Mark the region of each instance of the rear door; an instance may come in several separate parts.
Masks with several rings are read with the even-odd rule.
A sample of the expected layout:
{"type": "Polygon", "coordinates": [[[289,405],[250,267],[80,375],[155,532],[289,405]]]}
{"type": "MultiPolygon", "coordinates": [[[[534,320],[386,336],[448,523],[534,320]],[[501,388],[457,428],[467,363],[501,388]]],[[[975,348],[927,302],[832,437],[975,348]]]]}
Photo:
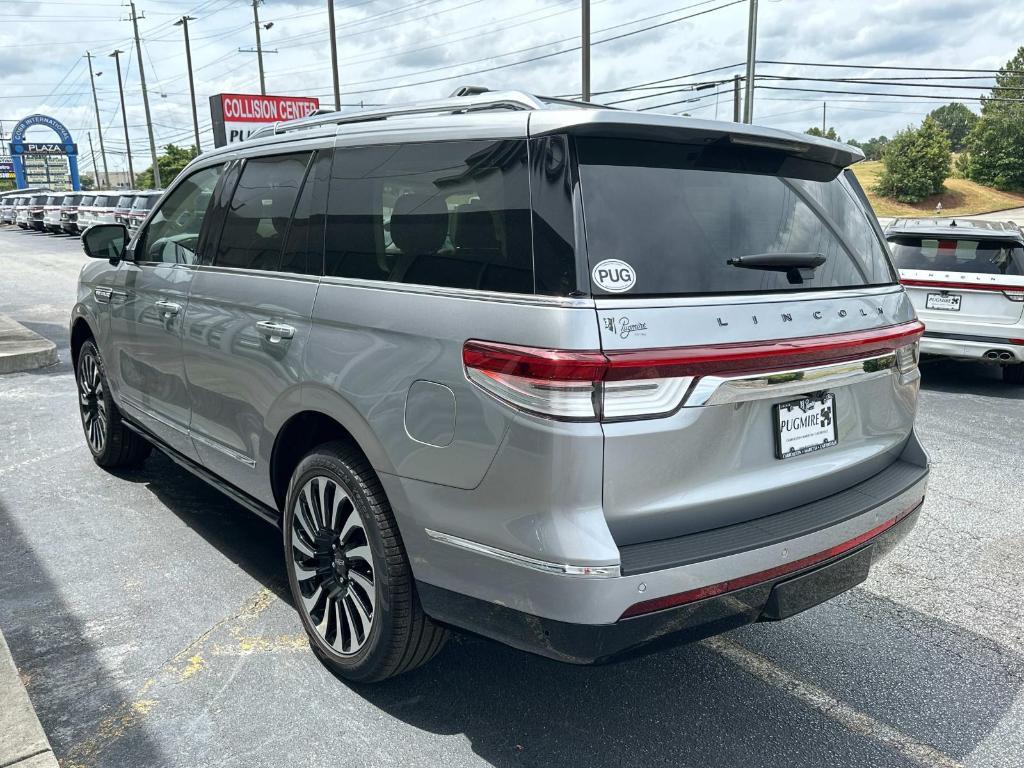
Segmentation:
{"type": "Polygon", "coordinates": [[[922,319],[946,322],[1009,325],[1019,324],[1024,314],[1024,247],[1017,241],[988,237],[955,239],[939,237],[895,235],[888,238],[901,278],[922,319]]]}
{"type": "Polygon", "coordinates": [[[293,151],[283,154],[249,158],[228,173],[224,187],[218,246],[197,272],[192,285],[184,332],[184,358],[192,405],[190,430],[203,465],[247,493],[274,506],[268,468],[277,427],[275,417],[296,407],[314,299],[321,274],[326,187],[330,171],[330,152],[293,151]]]}
{"type": "Polygon", "coordinates": [[[881,471],[898,457],[913,428],[918,376],[912,347],[921,330],[889,259],[881,235],[855,181],[842,174],[831,180],[808,180],[785,155],[758,149],[580,137],[576,142],[592,291],[597,303],[603,350],[611,363],[604,390],[604,509],[612,534],[620,545],[663,539],[769,515],[839,492],[881,471]],[[895,348],[907,346],[906,373],[897,370],[895,348]]]}

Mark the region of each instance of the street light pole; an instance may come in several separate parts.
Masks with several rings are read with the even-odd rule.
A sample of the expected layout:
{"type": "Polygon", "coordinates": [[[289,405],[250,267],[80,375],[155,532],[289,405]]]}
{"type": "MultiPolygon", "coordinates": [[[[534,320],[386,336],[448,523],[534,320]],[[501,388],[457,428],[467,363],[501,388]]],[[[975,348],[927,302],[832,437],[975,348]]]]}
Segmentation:
{"type": "Polygon", "coordinates": [[[116,50],[108,55],[115,59],[120,101],[124,130],[129,178],[129,187],[134,189],[135,183],[127,118],[119,56],[125,52],[121,50],[116,50]]]}
{"type": "Polygon", "coordinates": [[[196,20],[197,18],[185,15],[175,22],[175,26],[182,26],[184,35],[187,67],[191,101],[192,115],[195,139],[195,143],[197,154],[201,154],[201,150],[194,83],[188,27],[188,22],[196,20]]]}
{"type": "Polygon", "coordinates": [[[733,121],[738,123],[741,122],[741,101],[740,88],[741,76],[737,74],[733,79],[733,121]]]}
{"type": "Polygon", "coordinates": [[[258,7],[260,0],[252,0],[252,4],[256,37],[256,49],[258,61],[261,95],[266,95],[265,80],[261,40],[260,23],[258,13],[258,7]]]}
{"type": "Polygon", "coordinates": [[[147,128],[152,161],[154,187],[159,190],[162,186],[159,168],[148,96],[146,85],[141,45],[138,28],[138,21],[139,17],[136,11],[135,3],[131,1],[131,20],[133,24],[141,86],[142,90],[147,128]]]}
{"type": "Polygon", "coordinates": [[[335,13],[334,0],[328,0],[328,16],[330,31],[331,61],[333,82],[333,88],[335,107],[335,111],[340,111],[340,88],[338,66],[336,42],[335,13]]]}
{"type": "Polygon", "coordinates": [[[581,13],[582,28],[581,33],[581,69],[582,91],[582,100],[586,102],[591,100],[590,44],[590,0],[582,0],[581,13]]]}
{"type": "Polygon", "coordinates": [[[753,96],[755,76],[756,43],[757,29],[758,0],[749,0],[748,42],[747,47],[746,76],[746,85],[744,111],[744,123],[751,123],[753,116],[753,96]]]}
{"type": "Polygon", "coordinates": [[[87,52],[86,57],[88,62],[95,113],[103,166],[105,183],[108,188],[110,187],[110,181],[106,155],[102,133],[101,122],[95,85],[95,77],[92,65],[92,56],[91,52],[87,52]]]}

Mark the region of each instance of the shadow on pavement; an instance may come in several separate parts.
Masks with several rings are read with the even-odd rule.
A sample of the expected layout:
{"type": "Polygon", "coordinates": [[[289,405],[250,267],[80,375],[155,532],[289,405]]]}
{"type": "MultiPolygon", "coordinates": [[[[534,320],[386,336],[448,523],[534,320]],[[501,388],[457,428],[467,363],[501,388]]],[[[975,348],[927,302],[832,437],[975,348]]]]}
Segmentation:
{"type": "MultiPolygon", "coordinates": [[[[356,693],[391,717],[435,735],[464,735],[476,754],[494,766],[708,766],[895,766],[912,764],[877,741],[857,735],[816,710],[736,666],[703,644],[686,646],[602,667],[575,667],[526,654],[480,638],[457,634],[443,653],[424,668],[376,686],[350,686],[356,693]]],[[[859,590],[780,624],[756,625],[730,633],[729,638],[908,737],[962,760],[1000,723],[1024,684],[1024,662],[982,636],[859,590]]],[[[142,471],[124,474],[124,479],[144,483],[172,512],[286,602],[290,604],[277,531],[155,452],[142,471]]]]}
{"type": "Polygon", "coordinates": [[[1002,379],[1001,369],[995,365],[955,360],[944,358],[925,358],[921,360],[922,389],[959,394],[970,394],[1014,400],[1024,400],[1024,386],[1006,383],[1002,379]]]}
{"type": "Polygon", "coordinates": [[[62,563],[57,552],[36,552],[28,544],[8,510],[0,502],[0,623],[40,720],[62,765],[87,768],[99,759],[110,738],[133,730],[133,764],[140,766],[158,766],[166,763],[158,747],[146,734],[144,727],[139,728],[141,715],[137,704],[123,694],[120,684],[106,672],[99,651],[90,640],[86,628],[70,609],[62,594],[62,585],[51,577],[52,572],[74,579],[74,563],[62,563]]]}

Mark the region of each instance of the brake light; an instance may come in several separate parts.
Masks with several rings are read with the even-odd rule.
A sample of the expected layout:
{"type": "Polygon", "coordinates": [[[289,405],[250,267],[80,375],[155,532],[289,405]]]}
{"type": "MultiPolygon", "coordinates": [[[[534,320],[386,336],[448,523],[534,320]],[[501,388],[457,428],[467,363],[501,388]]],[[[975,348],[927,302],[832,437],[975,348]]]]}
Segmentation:
{"type": "Polygon", "coordinates": [[[463,360],[467,377],[490,394],[523,410],[553,418],[585,421],[648,418],[674,413],[696,378],[707,375],[742,375],[769,372],[857,359],[882,352],[895,352],[901,372],[908,372],[917,366],[917,345],[925,327],[917,320],[885,328],[787,340],[632,351],[574,351],[536,348],[470,340],[463,347],[463,360]]]}
{"type": "Polygon", "coordinates": [[[1003,295],[1012,302],[1017,302],[1019,303],[1024,302],[1024,288],[1016,290],[1004,290],[1003,295]]]}

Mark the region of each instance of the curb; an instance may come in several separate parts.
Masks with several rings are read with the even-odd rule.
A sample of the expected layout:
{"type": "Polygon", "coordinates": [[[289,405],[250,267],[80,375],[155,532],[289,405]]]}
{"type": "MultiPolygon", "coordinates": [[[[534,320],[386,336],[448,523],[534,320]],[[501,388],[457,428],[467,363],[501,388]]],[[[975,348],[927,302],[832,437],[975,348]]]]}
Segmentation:
{"type": "Polygon", "coordinates": [[[0,632],[0,765],[4,768],[59,768],[47,737],[40,724],[4,638],[0,632]]]}
{"type": "Polygon", "coordinates": [[[6,315],[0,314],[0,374],[12,373],[31,370],[55,364],[58,360],[55,343],[26,328],[6,315]]]}

